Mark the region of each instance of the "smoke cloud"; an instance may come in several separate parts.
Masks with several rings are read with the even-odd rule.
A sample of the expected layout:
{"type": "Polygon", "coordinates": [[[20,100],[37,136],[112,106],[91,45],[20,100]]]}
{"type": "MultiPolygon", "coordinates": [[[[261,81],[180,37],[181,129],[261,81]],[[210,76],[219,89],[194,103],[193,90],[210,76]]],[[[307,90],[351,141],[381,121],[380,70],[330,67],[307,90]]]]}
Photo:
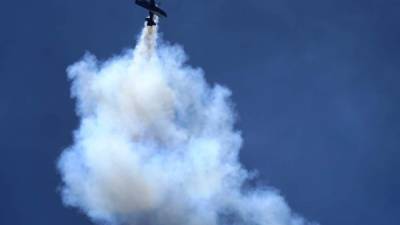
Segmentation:
{"type": "Polygon", "coordinates": [[[242,142],[241,134],[233,128],[235,117],[230,100],[231,91],[220,85],[211,86],[205,82],[203,71],[186,65],[186,56],[180,46],[167,44],[158,39],[157,27],[145,27],[135,48],[100,64],[93,55],[88,54],[81,60],[68,68],[68,75],[72,82],[72,96],[77,100],[77,113],[81,120],[79,129],[74,132],[74,144],[63,152],[57,164],[63,180],[62,195],[65,205],[79,208],[95,222],[100,224],[157,225],[300,225],[310,224],[298,216],[293,214],[283,198],[276,192],[269,188],[245,188],[245,182],[252,177],[241,165],[238,157],[242,142]]]}

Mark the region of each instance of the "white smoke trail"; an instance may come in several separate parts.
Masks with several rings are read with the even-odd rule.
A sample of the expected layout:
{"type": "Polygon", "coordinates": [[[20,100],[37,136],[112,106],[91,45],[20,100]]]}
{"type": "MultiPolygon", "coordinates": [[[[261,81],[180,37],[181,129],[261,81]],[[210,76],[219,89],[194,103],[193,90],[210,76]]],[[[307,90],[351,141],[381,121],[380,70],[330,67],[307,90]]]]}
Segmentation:
{"type": "Polygon", "coordinates": [[[306,223],[303,219],[293,214],[281,196],[269,189],[244,190],[242,186],[249,177],[248,172],[242,168],[238,160],[238,154],[242,140],[239,132],[233,130],[234,116],[229,99],[230,91],[218,85],[211,87],[205,82],[202,71],[185,65],[186,56],[180,46],[173,46],[157,41],[157,28],[145,27],[135,49],[101,64],[91,55],[86,55],[83,60],[71,66],[68,70],[69,78],[73,81],[72,96],[77,99],[77,112],[81,119],[80,127],[75,133],[75,142],[72,147],[64,151],[59,161],[59,168],[64,182],[62,193],[64,203],[69,206],[80,207],[93,221],[108,224],[173,225],[231,225],[235,224],[258,225],[302,225],[306,223]]]}

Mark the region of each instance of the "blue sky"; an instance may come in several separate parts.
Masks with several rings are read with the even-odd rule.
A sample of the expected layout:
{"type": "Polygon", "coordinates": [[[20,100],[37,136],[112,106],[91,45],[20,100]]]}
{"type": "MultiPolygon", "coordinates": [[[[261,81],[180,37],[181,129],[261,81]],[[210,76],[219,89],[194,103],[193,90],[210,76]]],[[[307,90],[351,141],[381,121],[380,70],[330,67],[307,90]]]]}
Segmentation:
{"type": "MultiPolygon", "coordinates": [[[[189,63],[204,70],[208,81],[225,85],[232,90],[238,118],[237,128],[242,130],[244,138],[241,160],[247,168],[257,170],[260,176],[255,182],[270,185],[278,189],[295,211],[309,219],[328,225],[380,224],[393,225],[398,223],[400,212],[400,180],[397,174],[400,168],[400,91],[398,87],[400,82],[400,1],[290,0],[268,1],[206,0],[199,1],[163,0],[163,6],[169,13],[169,18],[161,22],[161,31],[166,41],[182,45],[190,58],[189,63]]],[[[92,224],[78,210],[63,208],[58,190],[61,181],[56,169],[56,161],[62,150],[72,143],[72,131],[79,125],[74,110],[74,102],[69,96],[70,85],[66,77],[65,69],[88,51],[104,60],[132,46],[143,24],[146,13],[128,0],[111,1],[99,0],[68,1],[54,0],[32,1],[15,1],[5,0],[0,3],[0,109],[1,139],[0,187],[2,203],[0,207],[0,224],[92,224]]]]}

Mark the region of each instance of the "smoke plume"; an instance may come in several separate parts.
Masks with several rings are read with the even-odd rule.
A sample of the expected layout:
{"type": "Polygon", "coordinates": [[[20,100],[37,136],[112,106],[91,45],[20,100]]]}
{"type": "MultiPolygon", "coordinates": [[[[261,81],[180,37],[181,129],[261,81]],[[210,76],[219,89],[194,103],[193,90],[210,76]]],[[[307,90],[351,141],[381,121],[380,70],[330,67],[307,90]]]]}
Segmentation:
{"type": "Polygon", "coordinates": [[[68,206],[78,207],[96,223],[105,224],[152,225],[299,225],[309,224],[300,217],[293,214],[283,198],[277,193],[269,188],[245,188],[244,184],[251,176],[241,165],[238,158],[242,140],[240,133],[234,129],[235,116],[232,110],[229,90],[219,85],[211,86],[204,80],[203,71],[186,65],[186,57],[181,47],[164,43],[158,39],[157,27],[145,27],[135,48],[100,64],[93,55],[88,54],[81,60],[68,68],[68,75],[72,82],[72,96],[77,100],[77,114],[81,118],[79,129],[74,132],[74,144],[62,153],[58,165],[63,180],[62,195],[64,203],[68,206]]]}

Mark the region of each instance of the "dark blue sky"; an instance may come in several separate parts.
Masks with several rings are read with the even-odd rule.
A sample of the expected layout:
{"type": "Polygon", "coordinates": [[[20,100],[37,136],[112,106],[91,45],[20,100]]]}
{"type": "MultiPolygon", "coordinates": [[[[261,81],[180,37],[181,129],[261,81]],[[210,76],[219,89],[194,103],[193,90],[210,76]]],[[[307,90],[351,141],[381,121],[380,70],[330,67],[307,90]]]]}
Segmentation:
{"type": "MultiPolygon", "coordinates": [[[[260,176],[257,181],[278,188],[295,211],[324,225],[397,225],[400,220],[400,151],[400,0],[229,0],[164,0],[163,6],[171,16],[160,24],[166,41],[183,45],[190,58],[190,64],[204,69],[209,82],[224,84],[232,90],[239,117],[237,127],[242,130],[245,142],[241,155],[242,162],[250,169],[258,169],[260,176]]],[[[1,158],[0,169],[0,224],[27,225],[83,225],[91,223],[76,210],[63,208],[57,190],[61,182],[56,170],[56,160],[63,149],[72,143],[72,132],[78,122],[74,110],[74,103],[69,96],[69,83],[66,78],[65,68],[76,61],[88,50],[104,60],[133,45],[135,38],[143,25],[144,11],[134,6],[130,0],[57,0],[23,1],[1,0],[0,5],[0,122],[2,127],[0,135],[1,158]]]]}

